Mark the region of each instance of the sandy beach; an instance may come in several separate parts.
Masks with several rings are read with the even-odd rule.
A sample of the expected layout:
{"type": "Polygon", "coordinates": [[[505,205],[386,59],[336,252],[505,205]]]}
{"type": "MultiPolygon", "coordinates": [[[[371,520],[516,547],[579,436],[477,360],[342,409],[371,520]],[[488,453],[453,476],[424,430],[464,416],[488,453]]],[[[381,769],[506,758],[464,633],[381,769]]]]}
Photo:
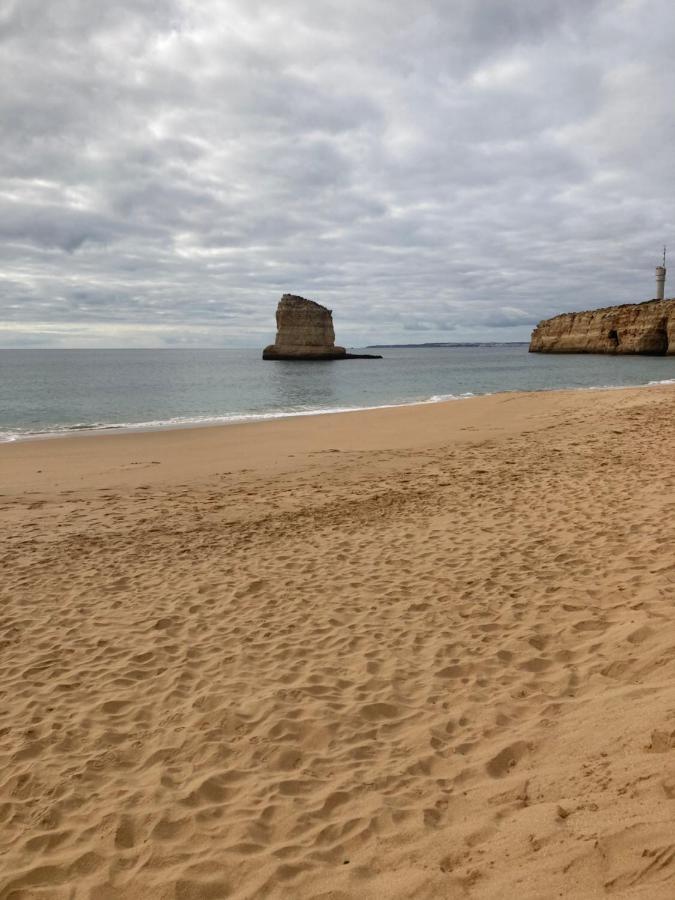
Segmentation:
{"type": "Polygon", "coordinates": [[[675,387],[499,395],[447,403],[221,427],[33,441],[0,446],[1,559],[0,654],[0,900],[245,900],[373,900],[381,898],[673,898],[675,882],[675,387]]]}

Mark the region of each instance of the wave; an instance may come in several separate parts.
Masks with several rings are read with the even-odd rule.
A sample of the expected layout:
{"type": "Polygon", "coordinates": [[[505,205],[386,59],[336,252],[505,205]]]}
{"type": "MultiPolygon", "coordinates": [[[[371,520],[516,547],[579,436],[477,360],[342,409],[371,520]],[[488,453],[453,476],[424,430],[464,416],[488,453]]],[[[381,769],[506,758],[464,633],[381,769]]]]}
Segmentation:
{"type": "Polygon", "coordinates": [[[138,432],[218,425],[238,424],[279,419],[395,408],[465,399],[476,395],[467,392],[460,395],[449,394],[435,395],[430,398],[367,406],[351,406],[324,408],[311,408],[299,410],[278,410],[258,412],[233,413],[221,415],[187,416],[138,422],[106,423],[99,422],[50,425],[42,429],[20,429],[0,431],[0,443],[68,436],[84,432],[105,433],[112,431],[138,432]]]}
{"type": "MultiPolygon", "coordinates": [[[[135,422],[108,423],[102,422],[64,424],[53,424],[37,429],[20,428],[0,431],[0,443],[56,438],[84,433],[103,434],[111,432],[139,432],[220,425],[239,424],[279,419],[396,408],[463,400],[479,396],[492,396],[495,392],[474,393],[464,392],[460,394],[437,394],[430,397],[378,405],[276,410],[234,413],[218,415],[180,416],[163,419],[135,422]]],[[[632,385],[606,385],[541,388],[533,389],[546,391],[567,390],[595,391],[604,390],[620,390],[648,386],[675,385],[675,378],[632,385]]],[[[532,389],[522,390],[513,392],[529,393],[532,389]]]]}

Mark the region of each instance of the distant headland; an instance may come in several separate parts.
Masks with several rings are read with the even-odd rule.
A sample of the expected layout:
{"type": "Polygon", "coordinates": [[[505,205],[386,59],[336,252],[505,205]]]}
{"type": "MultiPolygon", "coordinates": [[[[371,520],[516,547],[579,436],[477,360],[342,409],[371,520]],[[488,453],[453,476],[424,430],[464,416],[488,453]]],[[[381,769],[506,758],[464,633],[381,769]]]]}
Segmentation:
{"type": "Polygon", "coordinates": [[[276,314],[277,331],[275,343],[266,347],[262,355],[263,360],[308,361],[324,361],[348,359],[378,359],[383,357],[377,355],[348,353],[344,347],[336,346],[331,310],[315,302],[296,295],[284,294],[278,304],[276,314]]]}
{"type": "Polygon", "coordinates": [[[509,342],[436,342],[414,343],[367,345],[366,349],[426,349],[449,348],[459,349],[464,348],[496,348],[522,346],[527,346],[528,341],[513,341],[509,342]]]}
{"type": "Polygon", "coordinates": [[[675,299],[668,299],[606,307],[589,311],[565,313],[540,322],[533,331],[529,348],[530,352],[551,353],[599,353],[610,354],[675,355],[675,299]]]}

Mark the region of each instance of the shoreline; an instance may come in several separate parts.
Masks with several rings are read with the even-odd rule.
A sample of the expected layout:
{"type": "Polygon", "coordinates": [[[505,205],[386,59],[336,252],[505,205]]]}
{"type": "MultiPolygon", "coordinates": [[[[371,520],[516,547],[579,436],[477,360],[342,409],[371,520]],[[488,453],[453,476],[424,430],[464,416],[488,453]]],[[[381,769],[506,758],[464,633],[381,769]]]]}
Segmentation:
{"type": "Polygon", "coordinates": [[[158,433],[167,431],[215,428],[264,423],[319,416],[372,412],[383,410],[448,403],[501,395],[507,393],[516,395],[545,394],[560,392],[616,391],[653,388],[675,384],[675,378],[648,382],[644,384],[584,386],[496,391],[477,394],[470,392],[458,395],[434,395],[426,399],[395,402],[372,406],[258,413],[236,413],[191,419],[185,416],[184,421],[163,420],[133,423],[116,423],[70,426],[64,426],[63,430],[25,433],[11,432],[0,432],[0,434],[13,434],[7,438],[0,438],[0,446],[56,439],[88,437],[103,437],[112,435],[158,433]]]}
{"type": "Polygon", "coordinates": [[[130,434],[151,433],[184,429],[195,429],[264,423],[273,421],[317,416],[364,412],[454,401],[492,395],[491,393],[479,394],[468,393],[464,395],[444,395],[423,400],[415,400],[371,406],[348,408],[337,408],[282,412],[229,414],[221,416],[205,417],[203,421],[187,418],[182,422],[163,420],[156,422],[122,423],[112,423],[105,425],[66,426],[63,431],[35,432],[20,434],[0,441],[0,447],[4,444],[22,443],[27,441],[84,436],[106,436],[111,433],[120,434],[130,434]]]}
{"type": "Polygon", "coordinates": [[[11,486],[80,487],[82,483],[105,487],[112,483],[170,482],[180,477],[207,478],[227,465],[230,472],[254,470],[283,473],[304,466],[312,455],[329,452],[411,451],[419,443],[418,428],[436,445],[450,441],[460,444],[519,431],[534,417],[533,429],[549,427],[541,421],[590,402],[590,398],[622,395],[627,398],[672,390],[675,385],[663,384],[633,388],[578,388],[494,393],[463,398],[460,404],[453,399],[345,411],[222,424],[135,431],[127,430],[71,433],[57,436],[0,443],[0,492],[11,486]]]}

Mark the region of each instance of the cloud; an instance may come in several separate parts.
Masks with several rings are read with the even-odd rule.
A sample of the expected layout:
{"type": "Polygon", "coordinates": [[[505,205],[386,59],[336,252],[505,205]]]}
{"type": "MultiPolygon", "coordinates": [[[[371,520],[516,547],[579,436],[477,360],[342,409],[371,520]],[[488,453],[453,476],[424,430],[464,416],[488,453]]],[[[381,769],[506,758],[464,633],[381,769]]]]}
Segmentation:
{"type": "Polygon", "coordinates": [[[508,328],[522,325],[532,327],[535,325],[537,320],[532,313],[525,310],[512,307],[501,307],[487,312],[481,324],[488,326],[499,328],[508,328]]]}
{"type": "Polygon", "coordinates": [[[13,0],[0,7],[0,77],[8,89],[0,97],[0,342],[5,345],[261,345],[272,338],[276,300],[284,290],[310,296],[334,309],[338,336],[343,343],[421,339],[524,339],[538,319],[557,311],[649,298],[660,245],[674,233],[671,100],[675,79],[671,63],[672,8],[663,0],[566,0],[477,0],[402,2],[340,0],[203,0],[199,5],[182,0],[63,0],[58,4],[13,0]]]}

